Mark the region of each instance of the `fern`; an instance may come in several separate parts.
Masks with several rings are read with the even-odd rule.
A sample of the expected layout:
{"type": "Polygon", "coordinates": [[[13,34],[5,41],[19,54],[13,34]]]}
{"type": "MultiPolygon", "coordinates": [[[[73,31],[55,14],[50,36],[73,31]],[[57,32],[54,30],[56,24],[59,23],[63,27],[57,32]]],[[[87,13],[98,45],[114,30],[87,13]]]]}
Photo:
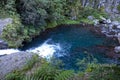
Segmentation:
{"type": "Polygon", "coordinates": [[[65,70],[67,71],[63,71],[60,73],[58,74],[60,75],[56,75],[55,80],[67,80],[71,77],[73,76],[73,71],[69,70],[65,70]]]}
{"type": "Polygon", "coordinates": [[[74,71],[68,70],[60,70],[55,67],[48,64],[43,65],[40,69],[39,67],[38,71],[37,69],[34,74],[27,77],[26,76],[24,80],[68,80],[71,76],[72,78],[73,72],[74,71]],[[31,76],[31,77],[30,78],[30,76],[31,76]]]}

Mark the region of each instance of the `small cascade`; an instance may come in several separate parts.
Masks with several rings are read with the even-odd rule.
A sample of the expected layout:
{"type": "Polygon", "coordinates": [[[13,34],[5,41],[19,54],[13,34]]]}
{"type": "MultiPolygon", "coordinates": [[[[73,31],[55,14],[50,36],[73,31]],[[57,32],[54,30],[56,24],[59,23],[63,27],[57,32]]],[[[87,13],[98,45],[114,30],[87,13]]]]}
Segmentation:
{"type": "Polygon", "coordinates": [[[17,49],[3,49],[1,50],[0,51],[0,55],[13,54],[11,53],[21,52],[17,49]]]}
{"type": "MultiPolygon", "coordinates": [[[[48,43],[52,40],[50,39],[47,40],[41,45],[37,47],[28,49],[28,50],[25,51],[29,52],[36,53],[40,56],[45,58],[49,58],[53,56],[53,54],[58,52],[62,49],[61,48],[59,43],[52,44],[48,43]]],[[[12,54],[13,53],[20,52],[20,50],[16,49],[4,49],[0,50],[0,55],[12,54]]],[[[62,56],[59,54],[57,54],[57,56],[62,56]]]]}
{"type": "MultiPolygon", "coordinates": [[[[35,48],[32,48],[28,50],[27,51],[31,52],[36,53],[41,56],[47,58],[49,58],[53,56],[53,54],[61,50],[60,44],[58,43],[54,44],[50,44],[49,41],[52,39],[49,39],[46,41],[41,45],[35,48]]],[[[59,55],[58,54],[58,56],[59,56],[59,55]]]]}

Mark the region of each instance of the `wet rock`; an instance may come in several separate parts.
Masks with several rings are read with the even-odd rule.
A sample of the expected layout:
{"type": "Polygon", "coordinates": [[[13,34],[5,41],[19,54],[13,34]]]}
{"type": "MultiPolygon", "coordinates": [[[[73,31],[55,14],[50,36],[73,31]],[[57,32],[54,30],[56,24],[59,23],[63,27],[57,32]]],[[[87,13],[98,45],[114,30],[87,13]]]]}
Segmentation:
{"type": "Polygon", "coordinates": [[[91,16],[86,17],[90,20],[94,20],[94,18],[95,17],[91,16]]]}
{"type": "Polygon", "coordinates": [[[99,20],[98,19],[94,19],[96,20],[93,20],[94,24],[95,25],[99,24],[99,20]]]}
{"type": "Polygon", "coordinates": [[[106,22],[106,23],[110,24],[112,22],[111,19],[107,19],[106,22]]]}
{"type": "Polygon", "coordinates": [[[103,18],[105,17],[100,16],[100,18],[99,23],[102,24],[110,24],[111,22],[111,20],[109,19],[103,18]]]}
{"type": "Polygon", "coordinates": [[[25,64],[26,64],[27,60],[31,59],[33,55],[32,53],[22,52],[17,52],[19,53],[15,53],[7,55],[0,57],[0,79],[4,80],[4,76],[9,73],[15,70],[21,69],[25,64]]]}
{"type": "Polygon", "coordinates": [[[116,46],[114,49],[116,53],[119,53],[120,51],[120,46],[116,46]]]}

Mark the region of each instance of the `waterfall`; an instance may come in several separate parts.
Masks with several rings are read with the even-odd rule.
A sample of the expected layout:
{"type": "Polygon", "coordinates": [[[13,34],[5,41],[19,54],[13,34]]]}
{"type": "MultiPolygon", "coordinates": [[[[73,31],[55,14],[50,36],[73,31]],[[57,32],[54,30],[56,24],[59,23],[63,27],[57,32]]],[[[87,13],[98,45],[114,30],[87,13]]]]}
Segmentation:
{"type": "Polygon", "coordinates": [[[3,49],[1,50],[0,51],[0,55],[10,54],[18,52],[21,52],[17,49],[3,49]]]}
{"type": "MultiPolygon", "coordinates": [[[[48,42],[52,39],[47,39],[49,40],[46,40],[43,44],[38,46],[38,47],[28,49],[28,50],[25,51],[29,52],[36,53],[40,56],[47,58],[49,58],[53,56],[53,54],[61,50],[60,44],[59,43],[55,43],[51,44],[48,42]]],[[[20,50],[16,49],[2,49],[4,50],[0,50],[0,55],[10,54],[18,52],[20,52],[20,50]]],[[[59,55],[58,54],[58,56],[59,56],[59,55]]]]}
{"type": "MultiPolygon", "coordinates": [[[[52,39],[49,39],[47,40],[41,45],[35,48],[32,48],[28,50],[27,51],[35,53],[36,53],[40,56],[45,57],[49,58],[47,57],[52,57],[54,53],[55,53],[61,50],[60,44],[58,43],[51,44],[48,42],[52,39]]],[[[59,55],[58,54],[58,56],[59,56],[59,55]]]]}

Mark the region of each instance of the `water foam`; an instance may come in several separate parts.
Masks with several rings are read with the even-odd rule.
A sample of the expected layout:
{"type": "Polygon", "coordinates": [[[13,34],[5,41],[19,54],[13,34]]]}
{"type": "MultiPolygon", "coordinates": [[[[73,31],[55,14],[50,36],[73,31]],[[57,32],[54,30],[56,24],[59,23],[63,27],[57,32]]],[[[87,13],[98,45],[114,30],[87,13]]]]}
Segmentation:
{"type": "Polygon", "coordinates": [[[18,52],[21,52],[17,49],[3,49],[1,50],[0,51],[0,55],[10,54],[18,52]]]}
{"type": "MultiPolygon", "coordinates": [[[[58,43],[50,44],[48,43],[52,40],[50,39],[47,40],[41,45],[35,48],[31,48],[25,51],[30,52],[37,53],[38,55],[43,57],[48,58],[52,57],[55,52],[56,54],[56,52],[61,50],[60,44],[58,43]]],[[[0,55],[11,54],[13,53],[20,52],[20,50],[16,49],[2,49],[4,50],[0,50],[0,55]]]]}
{"type": "Polygon", "coordinates": [[[53,56],[55,54],[53,53],[57,53],[56,52],[61,50],[60,44],[58,43],[54,44],[56,43],[52,44],[47,43],[51,40],[49,39],[46,41],[41,45],[36,48],[32,48],[26,51],[28,51],[33,52],[38,54],[40,56],[48,58],[53,56]]]}

